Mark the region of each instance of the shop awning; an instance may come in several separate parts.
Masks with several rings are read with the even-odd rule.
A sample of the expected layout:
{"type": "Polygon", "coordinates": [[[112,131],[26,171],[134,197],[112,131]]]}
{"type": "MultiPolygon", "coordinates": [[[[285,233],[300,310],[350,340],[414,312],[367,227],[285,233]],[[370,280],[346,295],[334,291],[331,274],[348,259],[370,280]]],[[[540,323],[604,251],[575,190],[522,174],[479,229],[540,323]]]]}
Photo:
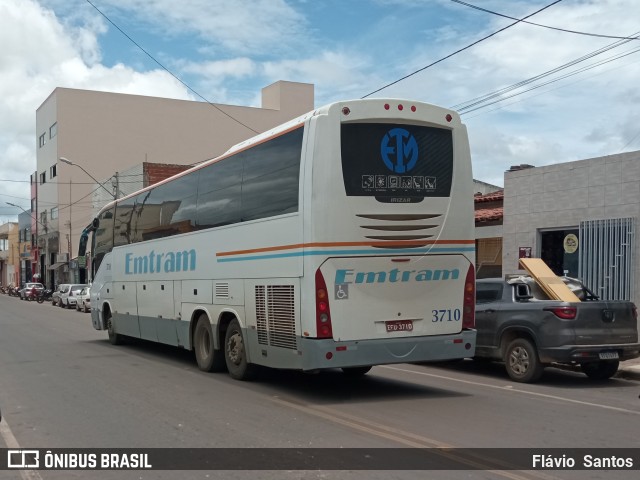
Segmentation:
{"type": "Polygon", "coordinates": [[[57,262],[48,267],[48,270],[54,270],[60,267],[60,266],[67,265],[67,262],[57,262]]]}

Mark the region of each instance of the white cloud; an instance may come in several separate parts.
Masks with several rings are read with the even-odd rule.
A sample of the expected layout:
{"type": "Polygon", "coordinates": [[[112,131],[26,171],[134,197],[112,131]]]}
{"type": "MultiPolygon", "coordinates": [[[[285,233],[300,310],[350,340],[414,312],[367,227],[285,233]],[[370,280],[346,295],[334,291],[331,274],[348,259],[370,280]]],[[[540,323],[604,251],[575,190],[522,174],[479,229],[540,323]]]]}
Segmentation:
{"type": "MultiPolygon", "coordinates": [[[[181,98],[191,98],[184,87],[164,71],[159,70],[141,73],[123,65],[107,68],[99,63],[100,56],[98,34],[104,33],[104,26],[94,19],[78,27],[63,25],[52,11],[43,7],[33,0],[4,0],[0,5],[0,44],[5,46],[0,53],[0,129],[3,133],[0,137],[0,178],[25,181],[24,183],[6,182],[2,184],[4,194],[22,198],[21,205],[28,206],[30,194],[28,179],[36,167],[36,156],[35,111],[57,86],[181,98]]],[[[4,205],[5,197],[0,196],[0,205],[4,205]]]]}
{"type": "Polygon", "coordinates": [[[371,69],[371,63],[366,57],[355,52],[340,52],[324,50],[309,57],[295,60],[291,59],[269,62],[265,62],[262,66],[264,74],[271,82],[281,79],[311,83],[316,85],[316,103],[322,104],[339,99],[358,97],[363,96],[363,89],[378,75],[369,73],[371,69]]]}
{"type": "Polygon", "coordinates": [[[109,14],[108,6],[115,7],[134,16],[133,22],[144,23],[166,35],[187,35],[195,33],[202,41],[207,42],[215,49],[218,57],[234,54],[268,50],[280,52],[288,51],[292,38],[304,35],[306,23],[305,18],[283,0],[246,0],[230,2],[226,0],[184,0],[178,3],[173,0],[105,0],[101,5],[107,5],[105,13],[109,14]]]}

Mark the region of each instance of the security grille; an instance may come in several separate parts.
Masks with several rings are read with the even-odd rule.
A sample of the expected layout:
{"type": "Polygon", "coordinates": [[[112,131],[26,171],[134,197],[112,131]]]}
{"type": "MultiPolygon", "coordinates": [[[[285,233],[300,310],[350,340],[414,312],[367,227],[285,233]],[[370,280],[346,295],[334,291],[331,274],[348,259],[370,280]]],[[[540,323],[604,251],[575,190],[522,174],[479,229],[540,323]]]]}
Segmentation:
{"type": "Polygon", "coordinates": [[[616,219],[592,220],[580,222],[579,276],[588,287],[601,298],[605,300],[633,300],[634,286],[635,254],[635,218],[620,218],[616,219]]]}

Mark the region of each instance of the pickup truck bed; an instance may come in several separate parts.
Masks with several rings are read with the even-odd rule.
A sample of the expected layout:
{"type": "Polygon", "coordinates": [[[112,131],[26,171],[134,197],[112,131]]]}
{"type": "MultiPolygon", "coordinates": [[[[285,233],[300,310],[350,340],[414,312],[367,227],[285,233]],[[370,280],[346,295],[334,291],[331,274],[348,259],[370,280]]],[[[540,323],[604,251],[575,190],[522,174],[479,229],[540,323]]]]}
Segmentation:
{"type": "Polygon", "coordinates": [[[530,277],[522,276],[508,281],[500,278],[478,280],[476,284],[476,319],[477,337],[476,358],[504,360],[508,374],[514,381],[533,382],[541,376],[545,366],[553,363],[578,364],[589,378],[602,380],[610,377],[618,370],[619,361],[640,357],[640,344],[638,340],[637,312],[634,303],[627,301],[601,301],[573,280],[573,287],[582,301],[578,302],[565,302],[549,299],[530,277]]]}

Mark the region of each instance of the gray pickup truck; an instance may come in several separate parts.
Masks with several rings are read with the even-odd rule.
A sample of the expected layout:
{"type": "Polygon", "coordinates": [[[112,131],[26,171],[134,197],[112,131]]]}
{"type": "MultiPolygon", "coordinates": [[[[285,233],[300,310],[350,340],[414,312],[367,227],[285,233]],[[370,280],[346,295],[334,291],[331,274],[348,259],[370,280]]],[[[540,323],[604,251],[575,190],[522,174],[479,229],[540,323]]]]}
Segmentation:
{"type": "Polygon", "coordinates": [[[620,361],[640,357],[640,344],[638,338],[637,310],[634,304],[628,301],[601,301],[577,280],[564,277],[565,282],[582,301],[569,303],[550,299],[531,277],[521,276],[507,280],[499,278],[478,280],[476,284],[476,322],[477,334],[476,359],[503,360],[510,378],[519,382],[533,382],[539,379],[546,365],[556,363],[578,365],[589,378],[597,380],[608,379],[616,373],[620,361]]]}

